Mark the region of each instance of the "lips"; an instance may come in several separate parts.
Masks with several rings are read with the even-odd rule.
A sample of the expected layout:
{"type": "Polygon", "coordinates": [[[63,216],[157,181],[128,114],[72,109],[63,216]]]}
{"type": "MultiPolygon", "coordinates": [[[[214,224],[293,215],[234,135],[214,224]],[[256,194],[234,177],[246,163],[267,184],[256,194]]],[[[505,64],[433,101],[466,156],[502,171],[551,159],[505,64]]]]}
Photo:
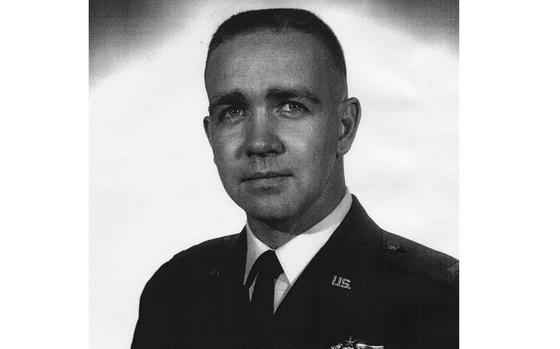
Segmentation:
{"type": "Polygon", "coordinates": [[[280,179],[281,179],[292,176],[291,175],[291,174],[287,172],[283,171],[268,171],[264,172],[257,172],[251,173],[246,176],[242,178],[242,182],[267,180],[280,179]]]}
{"type": "Polygon", "coordinates": [[[286,186],[291,175],[286,173],[278,172],[259,172],[257,173],[252,173],[244,178],[242,180],[242,185],[253,194],[262,195],[278,194],[287,188],[286,186]]]}

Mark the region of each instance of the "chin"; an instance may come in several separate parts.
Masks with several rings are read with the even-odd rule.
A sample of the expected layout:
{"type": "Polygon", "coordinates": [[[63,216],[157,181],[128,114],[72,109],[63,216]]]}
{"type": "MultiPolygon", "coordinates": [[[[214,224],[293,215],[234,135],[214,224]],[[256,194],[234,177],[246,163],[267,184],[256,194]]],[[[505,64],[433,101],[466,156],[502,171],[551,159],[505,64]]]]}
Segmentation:
{"type": "Polygon", "coordinates": [[[297,216],[298,208],[294,200],[288,200],[284,198],[271,195],[272,196],[258,197],[251,197],[244,200],[236,200],[236,202],[246,213],[250,217],[257,220],[267,222],[283,222],[292,219],[297,216]]]}

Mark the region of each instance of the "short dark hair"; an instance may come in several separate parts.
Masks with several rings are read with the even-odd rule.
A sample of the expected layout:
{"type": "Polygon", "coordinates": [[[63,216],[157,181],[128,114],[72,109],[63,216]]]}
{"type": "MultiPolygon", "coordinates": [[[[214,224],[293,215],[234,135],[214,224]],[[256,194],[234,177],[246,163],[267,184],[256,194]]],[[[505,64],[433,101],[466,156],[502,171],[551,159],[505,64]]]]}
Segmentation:
{"type": "Polygon", "coordinates": [[[323,22],[320,18],[311,12],[303,9],[283,8],[252,10],[235,14],[220,25],[214,34],[209,45],[207,57],[207,62],[214,50],[221,44],[240,34],[252,33],[262,30],[269,30],[279,32],[290,29],[313,35],[323,44],[325,45],[333,60],[335,66],[345,79],[346,77],[346,65],[342,48],[337,38],[334,33],[327,24],[323,22]]]}

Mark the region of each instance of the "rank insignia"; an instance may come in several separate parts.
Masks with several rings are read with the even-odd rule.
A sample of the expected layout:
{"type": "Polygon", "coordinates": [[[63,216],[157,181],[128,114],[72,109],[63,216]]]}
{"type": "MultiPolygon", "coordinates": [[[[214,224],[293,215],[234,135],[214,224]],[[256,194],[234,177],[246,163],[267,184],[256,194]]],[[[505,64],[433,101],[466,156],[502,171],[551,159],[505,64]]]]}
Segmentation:
{"type": "Polygon", "coordinates": [[[351,338],[347,340],[342,343],[336,344],[335,346],[331,346],[331,348],[329,349],[384,349],[384,346],[374,345],[370,345],[362,343],[357,340],[353,340],[352,337],[351,338]]]}

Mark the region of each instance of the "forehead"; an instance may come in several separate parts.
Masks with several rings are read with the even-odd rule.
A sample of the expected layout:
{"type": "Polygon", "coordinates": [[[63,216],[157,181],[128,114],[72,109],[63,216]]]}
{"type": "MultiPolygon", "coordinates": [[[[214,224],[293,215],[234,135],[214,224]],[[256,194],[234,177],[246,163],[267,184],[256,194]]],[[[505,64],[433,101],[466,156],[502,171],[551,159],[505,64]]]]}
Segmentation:
{"type": "Polygon", "coordinates": [[[205,76],[207,91],[210,99],[214,94],[225,93],[234,90],[238,90],[248,94],[259,94],[271,87],[303,87],[314,90],[318,93],[327,92],[336,72],[325,46],[313,35],[296,31],[284,31],[280,32],[264,31],[239,35],[223,43],[214,50],[209,58],[205,76]]]}

